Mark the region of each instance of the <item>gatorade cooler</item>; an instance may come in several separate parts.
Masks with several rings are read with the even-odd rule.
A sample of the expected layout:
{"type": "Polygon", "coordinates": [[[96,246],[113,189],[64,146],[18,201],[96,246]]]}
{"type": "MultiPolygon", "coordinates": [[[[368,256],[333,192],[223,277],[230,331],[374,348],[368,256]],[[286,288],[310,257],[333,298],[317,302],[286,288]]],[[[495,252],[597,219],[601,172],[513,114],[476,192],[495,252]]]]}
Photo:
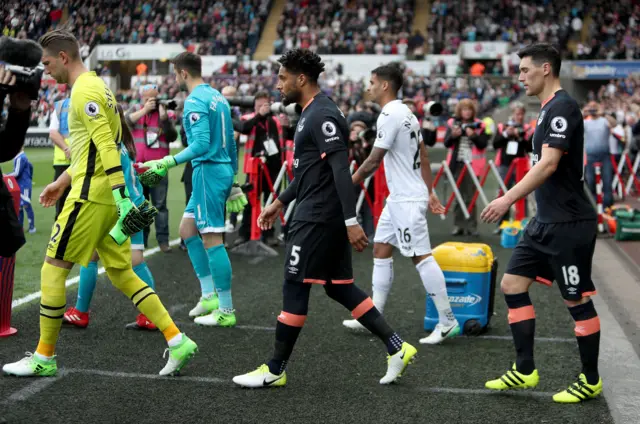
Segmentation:
{"type": "MultiPolygon", "coordinates": [[[[454,314],[459,323],[465,335],[478,335],[485,331],[488,325],[494,309],[494,297],[498,263],[489,246],[485,244],[448,242],[438,246],[433,252],[434,257],[444,273],[449,300],[454,314]]],[[[432,300],[427,295],[426,306],[426,315],[424,321],[424,328],[428,331],[432,331],[439,322],[438,313],[432,300]]]]}

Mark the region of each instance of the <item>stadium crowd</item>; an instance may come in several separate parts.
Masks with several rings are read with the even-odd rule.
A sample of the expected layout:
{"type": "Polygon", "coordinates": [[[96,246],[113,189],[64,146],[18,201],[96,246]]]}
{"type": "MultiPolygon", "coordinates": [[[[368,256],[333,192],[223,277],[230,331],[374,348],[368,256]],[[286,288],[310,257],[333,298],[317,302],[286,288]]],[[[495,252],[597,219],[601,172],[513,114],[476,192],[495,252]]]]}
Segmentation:
{"type": "Polygon", "coordinates": [[[625,59],[638,58],[640,53],[638,46],[638,24],[640,16],[640,6],[631,2],[605,2],[587,1],[570,4],[545,1],[541,3],[528,3],[517,0],[463,1],[437,0],[432,3],[431,16],[428,31],[429,52],[440,54],[454,54],[462,41],[510,41],[515,50],[533,42],[552,42],[564,47],[567,58],[582,59],[625,59]],[[567,49],[571,43],[576,49],[567,49]]]}
{"type": "Polygon", "coordinates": [[[407,31],[412,26],[414,5],[412,1],[400,0],[360,0],[349,2],[335,0],[323,2],[316,0],[291,1],[287,3],[278,25],[278,37],[274,44],[276,54],[295,48],[306,48],[321,54],[405,54],[410,45],[410,35],[407,31]]]}

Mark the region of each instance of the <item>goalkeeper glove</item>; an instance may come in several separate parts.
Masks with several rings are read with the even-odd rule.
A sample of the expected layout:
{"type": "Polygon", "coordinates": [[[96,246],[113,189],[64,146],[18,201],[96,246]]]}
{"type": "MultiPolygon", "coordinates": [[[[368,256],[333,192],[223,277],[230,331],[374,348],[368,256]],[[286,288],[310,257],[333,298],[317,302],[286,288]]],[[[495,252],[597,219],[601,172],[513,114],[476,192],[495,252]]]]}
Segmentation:
{"type": "Polygon", "coordinates": [[[242,190],[237,182],[237,176],[235,176],[233,185],[229,196],[226,203],[226,207],[228,212],[234,213],[238,213],[242,211],[248,202],[246,197],[242,190]]]}
{"type": "Polygon", "coordinates": [[[118,220],[112,229],[109,234],[118,245],[122,245],[129,237],[145,228],[145,222],[139,211],[131,201],[128,196],[125,186],[112,190],[112,192],[118,212],[118,220]]]}
{"type": "Polygon", "coordinates": [[[145,227],[150,226],[153,222],[155,217],[158,213],[158,210],[146,199],[137,207],[142,217],[145,222],[145,227]]]}
{"type": "Polygon", "coordinates": [[[175,158],[169,154],[162,159],[149,161],[145,162],[142,166],[148,169],[139,176],[140,183],[148,187],[153,187],[159,184],[162,179],[166,177],[169,169],[175,167],[177,164],[175,158]]]}

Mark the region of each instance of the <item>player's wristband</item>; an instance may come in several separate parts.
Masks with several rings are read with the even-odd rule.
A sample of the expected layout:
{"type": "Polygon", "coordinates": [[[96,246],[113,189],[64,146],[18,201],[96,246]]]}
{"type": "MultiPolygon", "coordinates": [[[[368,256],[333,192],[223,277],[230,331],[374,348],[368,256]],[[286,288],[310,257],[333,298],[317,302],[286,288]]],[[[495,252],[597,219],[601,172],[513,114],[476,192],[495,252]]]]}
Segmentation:
{"type": "Polygon", "coordinates": [[[347,226],[351,226],[358,225],[358,222],[356,217],[355,217],[345,220],[345,225],[347,226]]]}
{"type": "Polygon", "coordinates": [[[115,201],[117,203],[122,200],[128,198],[128,193],[126,189],[126,186],[122,186],[112,189],[112,193],[115,201]]]}

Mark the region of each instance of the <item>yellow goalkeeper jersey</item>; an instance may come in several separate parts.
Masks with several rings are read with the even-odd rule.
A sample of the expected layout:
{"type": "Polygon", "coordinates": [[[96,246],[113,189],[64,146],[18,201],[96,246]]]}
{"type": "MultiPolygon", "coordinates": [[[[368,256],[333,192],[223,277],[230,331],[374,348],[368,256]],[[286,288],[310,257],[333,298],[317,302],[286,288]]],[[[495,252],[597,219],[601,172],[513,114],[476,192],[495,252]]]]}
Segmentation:
{"type": "Polygon", "coordinates": [[[79,76],[73,85],[71,92],[71,104],[68,121],[70,134],[71,162],[72,187],[67,199],[73,201],[88,201],[100,204],[114,204],[112,189],[123,187],[125,183],[120,160],[118,145],[121,139],[122,130],[115,97],[104,81],[93,72],[86,72],[79,76]]]}

